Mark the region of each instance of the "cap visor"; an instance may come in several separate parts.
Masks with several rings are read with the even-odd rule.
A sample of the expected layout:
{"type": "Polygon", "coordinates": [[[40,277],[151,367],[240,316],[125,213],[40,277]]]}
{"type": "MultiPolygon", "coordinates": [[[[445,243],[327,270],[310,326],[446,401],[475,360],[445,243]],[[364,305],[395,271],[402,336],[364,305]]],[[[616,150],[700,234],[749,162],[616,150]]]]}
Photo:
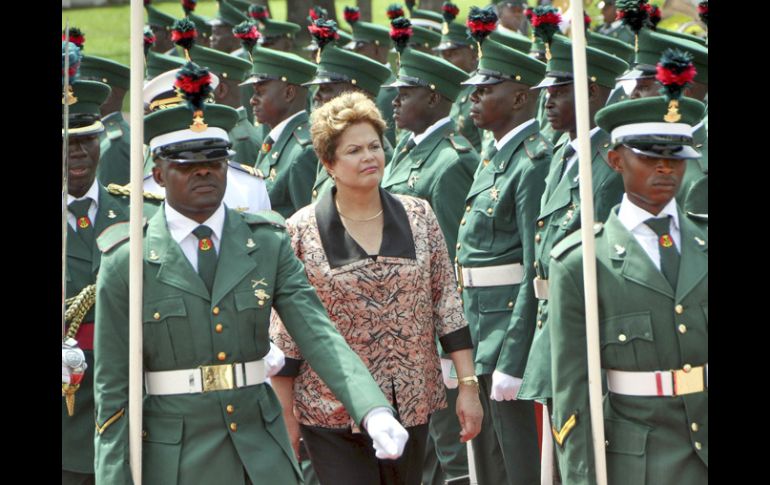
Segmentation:
{"type": "Polygon", "coordinates": [[[477,73],[465,81],[464,81],[459,84],[464,85],[492,85],[501,83],[504,80],[497,78],[488,76],[477,73]]]}
{"type": "Polygon", "coordinates": [[[627,71],[620,76],[616,78],[616,81],[629,80],[634,80],[638,79],[651,78],[655,77],[655,73],[653,73],[634,68],[627,71]]]}
{"type": "Polygon", "coordinates": [[[642,155],[654,158],[677,159],[696,159],[701,157],[701,153],[689,146],[685,145],[673,145],[669,148],[680,148],[676,153],[672,153],[667,150],[663,153],[657,151],[640,149],[627,144],[625,144],[632,152],[638,155],[642,155]]]}
{"type": "Polygon", "coordinates": [[[569,84],[574,82],[574,79],[560,78],[547,76],[537,85],[532,87],[531,89],[536,89],[548,87],[553,86],[557,86],[569,84]]]}
{"type": "Polygon", "coordinates": [[[396,79],[393,83],[384,85],[381,85],[382,88],[388,88],[409,87],[417,87],[420,85],[410,83],[399,79],[396,79]]]}

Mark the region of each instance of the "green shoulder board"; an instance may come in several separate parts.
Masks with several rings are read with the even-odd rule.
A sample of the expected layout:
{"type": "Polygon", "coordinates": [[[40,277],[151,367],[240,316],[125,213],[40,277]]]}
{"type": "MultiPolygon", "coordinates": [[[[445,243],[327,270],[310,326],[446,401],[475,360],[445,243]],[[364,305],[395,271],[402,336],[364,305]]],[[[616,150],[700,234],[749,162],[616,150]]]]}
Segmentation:
{"type": "Polygon", "coordinates": [[[450,133],[447,137],[449,141],[452,145],[455,150],[459,153],[467,153],[472,151],[473,147],[470,143],[464,136],[460,136],[456,138],[454,133],[450,133]]]}
{"type": "MultiPolygon", "coordinates": [[[[576,231],[567,236],[557,244],[551,251],[550,256],[555,259],[558,259],[571,249],[580,245],[582,241],[581,236],[581,230],[576,230],[576,231]]],[[[603,229],[603,223],[594,223],[594,236],[599,235],[603,229]]]]}
{"type": "Polygon", "coordinates": [[[111,140],[117,140],[123,136],[123,132],[121,127],[119,123],[111,123],[105,127],[107,132],[108,138],[111,140]]]}
{"type": "Polygon", "coordinates": [[[286,223],[284,218],[277,212],[271,210],[269,211],[260,211],[257,213],[253,213],[239,212],[240,215],[248,225],[268,224],[282,229],[286,229],[286,223]]]}
{"type": "Polygon", "coordinates": [[[524,144],[525,151],[530,159],[534,161],[542,159],[553,152],[553,145],[543,137],[540,133],[536,133],[525,139],[524,144]]]}
{"type": "Polygon", "coordinates": [[[106,254],[112,249],[116,247],[121,243],[129,239],[129,221],[114,224],[105,229],[97,238],[96,242],[98,247],[101,252],[106,254]]]}
{"type": "Polygon", "coordinates": [[[312,142],[309,126],[307,123],[303,123],[295,128],[292,134],[301,146],[306,146],[311,144],[312,142]]]}

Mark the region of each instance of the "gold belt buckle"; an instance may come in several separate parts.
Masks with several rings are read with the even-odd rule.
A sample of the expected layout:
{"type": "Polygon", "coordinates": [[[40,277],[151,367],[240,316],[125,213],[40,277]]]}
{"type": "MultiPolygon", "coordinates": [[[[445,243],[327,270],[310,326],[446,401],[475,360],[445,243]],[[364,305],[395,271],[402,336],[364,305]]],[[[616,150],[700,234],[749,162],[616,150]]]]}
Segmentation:
{"type": "Polygon", "coordinates": [[[455,263],[456,275],[458,283],[458,292],[462,294],[462,290],[464,287],[464,282],[463,278],[462,267],[459,263],[455,263]]]}
{"type": "Polygon", "coordinates": [[[701,392],[705,390],[704,381],[704,366],[699,366],[697,367],[693,367],[688,373],[681,369],[672,371],[673,377],[673,381],[674,395],[677,396],[701,392]]]}
{"type": "Polygon", "coordinates": [[[208,392],[212,391],[234,389],[234,381],[233,364],[224,364],[222,365],[217,365],[201,366],[202,378],[202,392],[208,392]]]}

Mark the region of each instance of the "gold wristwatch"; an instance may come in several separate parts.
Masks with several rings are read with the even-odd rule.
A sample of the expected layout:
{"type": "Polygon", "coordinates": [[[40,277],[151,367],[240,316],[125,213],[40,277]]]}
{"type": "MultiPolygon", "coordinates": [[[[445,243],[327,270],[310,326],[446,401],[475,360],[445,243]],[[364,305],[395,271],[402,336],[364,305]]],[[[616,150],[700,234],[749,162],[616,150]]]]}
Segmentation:
{"type": "Polygon", "coordinates": [[[465,385],[468,386],[475,386],[477,390],[478,388],[479,390],[479,381],[477,376],[475,375],[471,375],[473,376],[468,376],[463,378],[459,378],[458,380],[459,384],[465,385]]]}

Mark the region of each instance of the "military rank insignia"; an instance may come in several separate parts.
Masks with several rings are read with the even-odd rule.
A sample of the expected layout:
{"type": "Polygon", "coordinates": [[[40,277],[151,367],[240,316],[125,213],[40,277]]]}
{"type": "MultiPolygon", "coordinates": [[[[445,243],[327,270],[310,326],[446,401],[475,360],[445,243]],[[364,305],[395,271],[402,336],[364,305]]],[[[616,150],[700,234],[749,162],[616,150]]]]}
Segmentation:
{"type": "Polygon", "coordinates": [[[498,201],[499,197],[499,194],[500,192],[498,188],[494,186],[490,189],[490,198],[494,201],[498,201]]]}
{"type": "Polygon", "coordinates": [[[271,150],[272,146],[272,144],[268,143],[263,143],[261,147],[262,154],[263,153],[267,153],[271,150]]]}
{"type": "Polygon", "coordinates": [[[79,218],[78,217],[77,223],[78,227],[82,229],[85,229],[91,226],[91,222],[87,216],[83,216],[79,218]]]}
{"type": "Polygon", "coordinates": [[[672,238],[667,234],[665,234],[660,237],[659,242],[662,247],[668,248],[672,246],[673,244],[672,238]]]}
{"type": "Polygon", "coordinates": [[[419,174],[412,174],[409,178],[407,182],[407,185],[410,189],[414,189],[416,183],[419,178],[419,174]]]}
{"type": "Polygon", "coordinates": [[[212,242],[209,238],[203,238],[199,240],[199,249],[202,251],[207,251],[211,249],[213,247],[212,242]]]}

